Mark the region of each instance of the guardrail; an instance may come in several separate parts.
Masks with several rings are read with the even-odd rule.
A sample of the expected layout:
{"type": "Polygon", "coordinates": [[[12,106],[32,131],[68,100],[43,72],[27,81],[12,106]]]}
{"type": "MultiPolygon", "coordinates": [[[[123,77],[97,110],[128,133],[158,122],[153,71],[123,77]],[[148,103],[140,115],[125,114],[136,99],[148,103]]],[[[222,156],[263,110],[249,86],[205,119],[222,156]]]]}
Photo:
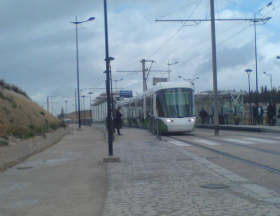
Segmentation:
{"type": "Polygon", "coordinates": [[[153,134],[151,135],[156,136],[157,140],[161,140],[161,124],[162,120],[158,118],[157,118],[154,116],[150,116],[149,119],[149,131],[153,134]]]}

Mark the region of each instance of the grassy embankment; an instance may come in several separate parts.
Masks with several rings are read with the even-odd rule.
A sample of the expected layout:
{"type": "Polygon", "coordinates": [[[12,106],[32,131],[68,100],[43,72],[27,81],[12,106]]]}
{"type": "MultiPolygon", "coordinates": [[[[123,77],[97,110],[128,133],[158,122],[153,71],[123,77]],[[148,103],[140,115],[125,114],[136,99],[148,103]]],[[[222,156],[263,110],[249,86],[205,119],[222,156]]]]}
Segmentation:
{"type": "Polygon", "coordinates": [[[9,141],[15,139],[19,140],[31,138],[38,135],[41,136],[45,136],[45,132],[46,133],[56,130],[61,127],[65,127],[66,125],[54,116],[32,101],[24,91],[13,85],[8,84],[4,80],[0,80],[0,147],[9,145],[9,141]]]}

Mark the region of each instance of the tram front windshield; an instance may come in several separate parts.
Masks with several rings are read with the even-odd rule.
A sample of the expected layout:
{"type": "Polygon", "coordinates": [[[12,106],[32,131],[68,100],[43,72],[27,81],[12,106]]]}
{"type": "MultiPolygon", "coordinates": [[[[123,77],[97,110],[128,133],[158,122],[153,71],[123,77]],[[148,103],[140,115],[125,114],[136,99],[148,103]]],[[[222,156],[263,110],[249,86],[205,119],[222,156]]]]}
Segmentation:
{"type": "Polygon", "coordinates": [[[192,107],[193,101],[193,91],[192,89],[180,88],[169,88],[171,89],[166,89],[158,91],[156,94],[156,106],[158,114],[158,117],[176,118],[191,117],[194,115],[192,107]]]}

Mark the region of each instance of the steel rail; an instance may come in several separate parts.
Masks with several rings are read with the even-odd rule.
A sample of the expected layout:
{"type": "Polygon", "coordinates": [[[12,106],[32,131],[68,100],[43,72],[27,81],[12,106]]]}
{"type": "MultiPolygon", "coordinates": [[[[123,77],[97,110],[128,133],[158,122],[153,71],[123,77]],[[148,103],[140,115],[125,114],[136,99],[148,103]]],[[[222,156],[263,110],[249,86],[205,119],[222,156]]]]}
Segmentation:
{"type": "Polygon", "coordinates": [[[217,150],[211,148],[198,144],[195,143],[190,141],[186,141],[175,137],[169,136],[167,137],[169,137],[176,140],[190,144],[198,147],[203,148],[210,151],[214,152],[218,154],[223,155],[227,157],[232,158],[236,160],[241,161],[248,164],[264,169],[274,173],[280,175],[280,170],[275,169],[258,163],[251,161],[245,159],[234,155],[217,150]]]}

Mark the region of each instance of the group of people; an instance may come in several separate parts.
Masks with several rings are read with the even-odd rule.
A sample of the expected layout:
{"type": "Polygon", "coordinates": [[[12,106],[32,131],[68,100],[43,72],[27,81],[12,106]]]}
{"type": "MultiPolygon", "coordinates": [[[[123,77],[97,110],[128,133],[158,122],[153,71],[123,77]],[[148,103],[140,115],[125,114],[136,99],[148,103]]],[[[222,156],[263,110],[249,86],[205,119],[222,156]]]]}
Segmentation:
{"type": "MultiPolygon", "coordinates": [[[[268,107],[267,108],[267,115],[266,124],[270,126],[275,126],[277,123],[277,119],[278,117],[280,122],[280,107],[278,110],[276,103],[269,103],[268,107]]],[[[263,125],[263,117],[264,111],[263,107],[255,103],[252,109],[253,123],[253,125],[263,125]]],[[[206,120],[208,116],[208,113],[202,108],[200,112],[199,111],[199,115],[201,119],[201,124],[205,124],[206,120]]]]}
{"type": "MultiPolygon", "coordinates": [[[[267,115],[266,124],[270,126],[275,126],[277,121],[277,118],[280,118],[280,107],[277,111],[277,108],[276,103],[269,103],[269,104],[267,107],[267,115]]],[[[257,104],[255,104],[252,109],[253,119],[253,124],[256,125],[256,124],[263,125],[263,114],[264,112],[263,107],[257,104]]]]}

